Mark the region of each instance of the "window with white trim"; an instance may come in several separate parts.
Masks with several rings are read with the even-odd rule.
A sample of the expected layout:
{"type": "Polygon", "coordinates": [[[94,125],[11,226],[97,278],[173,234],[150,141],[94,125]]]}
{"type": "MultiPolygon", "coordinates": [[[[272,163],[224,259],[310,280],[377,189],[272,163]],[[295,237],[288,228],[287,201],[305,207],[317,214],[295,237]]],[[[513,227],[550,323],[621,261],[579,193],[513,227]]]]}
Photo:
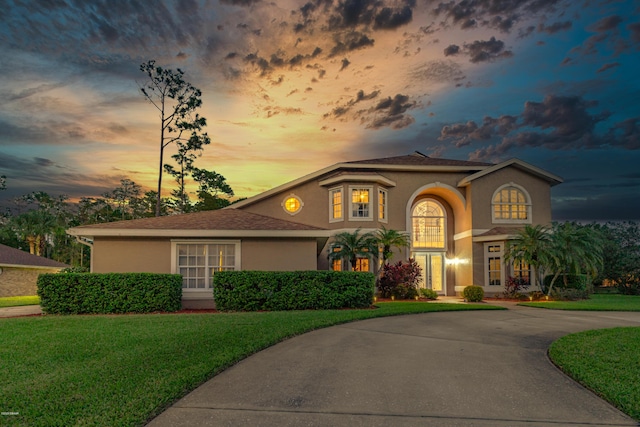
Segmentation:
{"type": "Polygon", "coordinates": [[[387,222],[387,201],[388,193],[386,189],[378,188],[378,220],[382,222],[387,222]]]}
{"type": "Polygon", "coordinates": [[[369,258],[365,257],[359,257],[356,259],[356,263],[354,271],[362,272],[366,272],[370,271],[370,262],[369,258]]]}
{"type": "Polygon", "coordinates": [[[298,214],[304,205],[301,199],[296,194],[292,194],[283,200],[281,205],[288,214],[293,215],[298,214]]]}
{"type": "Polygon", "coordinates": [[[230,271],[239,270],[239,262],[240,258],[239,249],[239,243],[229,243],[225,242],[213,243],[205,242],[193,243],[181,242],[175,244],[175,273],[182,275],[183,279],[183,289],[188,290],[207,290],[212,289],[212,282],[214,274],[219,271],[230,271]]]}
{"type": "Polygon", "coordinates": [[[435,200],[428,199],[423,200],[416,204],[412,210],[412,247],[417,248],[434,248],[445,249],[446,214],[444,208],[435,200]]]}
{"type": "Polygon", "coordinates": [[[502,286],[504,281],[504,274],[502,265],[503,253],[503,247],[502,243],[491,243],[485,245],[485,265],[486,271],[485,275],[486,285],[491,287],[498,286],[502,286]]]}
{"type": "Polygon", "coordinates": [[[338,188],[334,188],[329,190],[330,204],[330,222],[343,221],[343,196],[342,187],[338,188]]]}
{"type": "Polygon", "coordinates": [[[529,196],[523,188],[517,185],[511,183],[501,187],[494,193],[492,201],[493,221],[497,223],[531,223],[531,205],[529,196]]]}
{"type": "Polygon", "coordinates": [[[373,220],[373,215],[371,203],[372,187],[350,187],[350,191],[351,195],[350,200],[350,220],[373,220]]]}

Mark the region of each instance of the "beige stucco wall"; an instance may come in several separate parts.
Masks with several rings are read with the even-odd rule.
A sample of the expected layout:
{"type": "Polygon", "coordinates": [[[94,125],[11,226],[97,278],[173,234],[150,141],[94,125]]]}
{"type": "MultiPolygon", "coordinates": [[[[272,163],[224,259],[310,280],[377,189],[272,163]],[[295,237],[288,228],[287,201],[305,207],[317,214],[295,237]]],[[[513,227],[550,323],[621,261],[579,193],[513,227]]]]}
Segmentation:
{"type": "Polygon", "coordinates": [[[242,270],[284,271],[307,270],[317,270],[316,256],[317,248],[317,243],[315,239],[242,239],[241,243],[242,261],[242,270]]]}
{"type": "Polygon", "coordinates": [[[37,279],[40,274],[53,273],[57,273],[61,269],[34,268],[0,267],[3,271],[0,275],[0,297],[27,296],[37,295],[37,279]]]}
{"type": "Polygon", "coordinates": [[[162,273],[171,273],[171,243],[169,239],[104,238],[95,238],[92,250],[92,272],[98,273],[119,272],[139,272],[162,273]]]}
{"type": "Polygon", "coordinates": [[[513,183],[524,188],[531,198],[532,210],[531,224],[547,224],[551,222],[551,210],[550,187],[547,181],[527,173],[515,167],[510,166],[472,181],[472,185],[473,225],[473,229],[490,229],[497,226],[504,226],[506,224],[494,223],[492,219],[492,212],[491,208],[492,198],[496,190],[506,184],[513,183]]]}

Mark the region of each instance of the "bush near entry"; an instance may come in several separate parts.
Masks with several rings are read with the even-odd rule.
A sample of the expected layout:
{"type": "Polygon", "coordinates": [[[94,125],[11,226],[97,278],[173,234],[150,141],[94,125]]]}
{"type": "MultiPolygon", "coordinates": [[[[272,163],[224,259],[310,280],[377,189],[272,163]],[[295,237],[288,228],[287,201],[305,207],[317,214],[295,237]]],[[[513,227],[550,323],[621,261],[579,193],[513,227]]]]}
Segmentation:
{"type": "Polygon", "coordinates": [[[388,298],[392,296],[398,299],[414,299],[418,294],[418,284],[421,279],[421,267],[412,259],[406,262],[400,261],[394,264],[385,264],[381,275],[377,283],[377,288],[382,298],[388,298]]]}
{"type": "Polygon", "coordinates": [[[465,287],[463,291],[463,295],[464,299],[468,302],[481,302],[484,297],[484,291],[482,287],[473,285],[465,287]]]}
{"type": "Polygon", "coordinates": [[[66,273],[64,274],[43,274],[38,277],[37,290],[43,312],[49,314],[94,314],[127,313],[171,312],[181,309],[182,285],[182,276],[174,274],[131,273],[109,273],[105,274],[87,273],[66,273]]]}
{"type": "Polygon", "coordinates": [[[270,271],[223,271],[214,273],[213,292],[217,309],[225,311],[253,311],[264,310],[269,311],[319,309],[362,308],[369,307],[373,300],[375,280],[373,273],[361,272],[317,271],[296,271],[292,272],[270,271]]]}

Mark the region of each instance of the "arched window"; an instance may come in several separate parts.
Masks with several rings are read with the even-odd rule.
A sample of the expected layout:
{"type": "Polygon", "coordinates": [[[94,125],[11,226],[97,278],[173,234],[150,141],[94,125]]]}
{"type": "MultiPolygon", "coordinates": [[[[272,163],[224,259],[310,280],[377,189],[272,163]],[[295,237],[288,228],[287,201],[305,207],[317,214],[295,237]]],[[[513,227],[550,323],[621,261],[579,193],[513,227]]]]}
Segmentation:
{"type": "Polygon", "coordinates": [[[493,218],[494,222],[506,222],[527,223],[531,221],[531,215],[530,211],[531,205],[529,196],[523,188],[512,183],[501,187],[495,192],[492,201],[493,218]]]}
{"type": "Polygon", "coordinates": [[[434,200],[423,200],[414,206],[412,213],[412,246],[415,248],[430,248],[445,249],[445,244],[446,215],[442,206],[434,200]]]}

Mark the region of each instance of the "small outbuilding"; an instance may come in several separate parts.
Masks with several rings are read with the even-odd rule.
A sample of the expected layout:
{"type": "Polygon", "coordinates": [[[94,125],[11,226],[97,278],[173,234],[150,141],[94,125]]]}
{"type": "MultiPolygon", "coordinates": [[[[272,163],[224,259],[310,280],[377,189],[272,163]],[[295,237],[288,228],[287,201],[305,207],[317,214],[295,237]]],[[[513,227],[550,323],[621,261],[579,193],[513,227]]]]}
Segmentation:
{"type": "Polygon", "coordinates": [[[24,251],[0,244],[0,297],[25,296],[37,294],[37,279],[40,274],[49,273],[56,273],[69,266],[63,263],[46,258],[30,254],[24,251]]]}

